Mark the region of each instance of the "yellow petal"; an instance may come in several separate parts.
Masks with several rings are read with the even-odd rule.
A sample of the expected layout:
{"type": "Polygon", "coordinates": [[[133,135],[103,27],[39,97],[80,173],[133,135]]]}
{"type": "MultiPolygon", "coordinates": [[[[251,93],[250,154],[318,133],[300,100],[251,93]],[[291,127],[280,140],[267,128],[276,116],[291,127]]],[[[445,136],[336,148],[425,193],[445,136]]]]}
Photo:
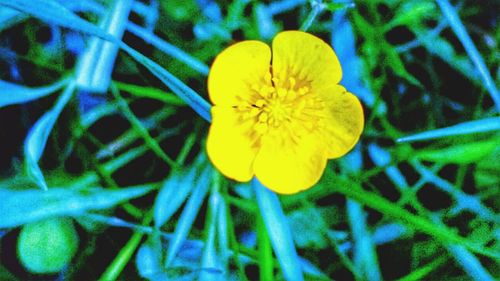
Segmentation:
{"type": "Polygon", "coordinates": [[[212,123],[210,127],[207,142],[207,152],[211,161],[218,170],[227,177],[240,181],[249,181],[253,175],[252,165],[257,152],[257,146],[254,136],[253,127],[255,123],[255,118],[251,118],[243,119],[243,115],[235,108],[220,106],[213,106],[211,110],[212,118],[212,123]]]}
{"type": "Polygon", "coordinates": [[[344,87],[338,85],[334,87],[331,87],[329,95],[324,95],[325,99],[326,114],[324,136],[328,145],[328,158],[337,158],[342,156],[352,149],[359,139],[364,126],[364,113],[360,102],[358,98],[352,94],[346,91],[344,87]]]}
{"type": "Polygon", "coordinates": [[[229,105],[231,106],[241,104],[242,101],[249,101],[256,93],[251,87],[266,85],[271,85],[270,69],[271,53],[269,46],[262,42],[258,41],[243,41],[229,47],[218,55],[212,65],[208,79],[208,88],[210,100],[216,105],[229,105]]]}
{"type": "Polygon", "coordinates": [[[262,141],[262,146],[258,153],[254,163],[254,169],[256,177],[268,188],[278,193],[285,194],[292,194],[309,188],[318,182],[325,168],[327,160],[324,143],[320,143],[320,139],[310,133],[309,135],[304,135],[294,140],[280,140],[280,136],[272,135],[265,136],[262,141]]]}
{"type": "Polygon", "coordinates": [[[285,31],[278,34],[274,39],[272,45],[273,58],[272,61],[273,77],[277,78],[276,84],[279,86],[289,86],[289,77],[293,77],[298,85],[310,86],[313,92],[321,91],[325,85],[338,84],[342,77],[342,72],[340,64],[333,50],[329,45],[319,38],[310,34],[299,31],[285,31]]]}

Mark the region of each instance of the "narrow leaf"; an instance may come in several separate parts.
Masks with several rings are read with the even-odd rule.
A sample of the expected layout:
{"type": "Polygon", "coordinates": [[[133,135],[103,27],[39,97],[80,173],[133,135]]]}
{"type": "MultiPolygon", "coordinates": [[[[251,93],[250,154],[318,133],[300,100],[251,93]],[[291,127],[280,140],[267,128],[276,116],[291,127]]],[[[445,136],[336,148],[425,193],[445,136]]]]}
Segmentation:
{"type": "Polygon", "coordinates": [[[252,186],[254,187],[258,205],[266,227],[273,248],[286,280],[292,281],[299,280],[304,280],[301,268],[287,219],[282,209],[277,195],[264,186],[255,178],[252,181],[252,186]]]}
{"type": "Polygon", "coordinates": [[[151,31],[138,26],[132,23],[128,23],[127,29],[132,33],[141,38],[146,42],[152,45],[157,48],[161,51],[170,56],[184,63],[191,68],[204,75],[207,76],[209,72],[208,66],[203,63],[196,58],[175,46],[163,40],[157,36],[151,31]]]}
{"type": "Polygon", "coordinates": [[[138,52],[125,44],[122,44],[122,49],[144,66],[154,75],[159,79],[186,103],[190,106],[203,118],[208,121],[211,121],[210,110],[210,104],[197,93],[172,74],[153,61],[138,52]]]}
{"type": "Polygon", "coordinates": [[[493,79],[484,60],[469,35],[456,10],[448,0],[436,0],[436,1],[444,15],[448,21],[452,29],[462,44],[468,55],[476,67],[477,71],[479,72],[484,83],[485,88],[488,90],[496,106],[497,112],[500,111],[500,95],[493,79]]]}
{"type": "Polygon", "coordinates": [[[169,245],[166,256],[166,266],[169,267],[174,259],[183,243],[186,239],[188,234],[197,215],[203,201],[208,191],[209,184],[209,180],[211,173],[211,168],[207,167],[203,171],[202,173],[196,182],[194,191],[188,201],[179,219],[174,233],[169,245]]]}
{"type": "Polygon", "coordinates": [[[48,188],[38,163],[43,153],[48,138],[53,127],[61,112],[70,99],[75,88],[75,83],[72,81],[61,95],[53,108],[42,116],[34,125],[30,130],[24,144],[24,150],[27,173],[39,187],[45,190],[48,188]]]}
{"type": "Polygon", "coordinates": [[[25,190],[17,191],[4,188],[0,189],[0,214],[2,214],[2,220],[0,220],[0,228],[15,227],[24,224],[55,216],[78,216],[92,210],[100,210],[109,208],[121,202],[144,195],[153,188],[148,185],[113,190],[112,189],[93,188],[82,190],[63,188],[52,188],[46,191],[40,190],[25,190]]]}
{"type": "Polygon", "coordinates": [[[475,162],[491,154],[496,148],[500,146],[500,137],[495,139],[468,143],[454,145],[440,149],[431,149],[419,150],[414,155],[417,159],[441,163],[446,163],[467,164],[475,162]]]}
{"type": "Polygon", "coordinates": [[[206,234],[205,242],[205,246],[202,254],[201,263],[201,268],[205,270],[200,271],[199,281],[207,281],[221,278],[222,276],[220,269],[220,264],[215,244],[216,240],[217,221],[218,217],[217,214],[220,207],[221,196],[218,192],[214,192],[210,195],[209,202],[209,207],[207,215],[205,230],[206,234]]]}
{"type": "Polygon", "coordinates": [[[452,126],[429,131],[424,132],[409,136],[398,139],[397,142],[410,142],[433,139],[451,136],[471,134],[477,133],[481,133],[500,130],[500,117],[493,117],[485,119],[466,122],[461,123],[452,126]]]}
{"type": "Polygon", "coordinates": [[[415,215],[393,203],[382,197],[366,191],[361,188],[357,183],[349,181],[344,183],[338,183],[335,187],[336,191],[340,192],[346,196],[351,198],[360,203],[376,210],[386,215],[399,220],[409,228],[421,231],[430,235],[435,238],[445,242],[463,246],[477,253],[494,258],[500,258],[500,254],[493,251],[493,250],[485,248],[478,243],[467,239],[460,236],[448,228],[443,226],[439,226],[421,217],[415,215]]]}
{"type": "Polygon", "coordinates": [[[53,0],[32,0],[28,1],[22,0],[0,0],[0,5],[9,7],[31,15],[45,22],[65,27],[71,29],[83,32],[88,34],[97,36],[103,39],[113,42],[118,42],[115,38],[108,34],[98,27],[79,17],[57,1],[53,0]]]}
{"type": "Polygon", "coordinates": [[[149,98],[161,101],[165,103],[165,104],[178,106],[185,105],[185,104],[180,98],[175,95],[171,93],[160,90],[156,88],[150,87],[141,86],[130,84],[119,82],[114,82],[117,87],[120,91],[124,91],[129,93],[137,97],[144,98],[149,98]]]}
{"type": "Polygon", "coordinates": [[[172,176],[167,179],[163,185],[156,198],[154,206],[154,215],[155,227],[159,228],[168,221],[171,217],[178,209],[182,205],[193,188],[193,184],[196,173],[196,170],[193,166],[187,173],[183,173],[174,171],[172,176]]]}
{"type": "Polygon", "coordinates": [[[0,108],[6,106],[15,104],[19,104],[29,102],[33,100],[38,99],[53,93],[60,89],[69,82],[67,79],[63,79],[54,83],[54,84],[42,87],[33,88],[27,87],[4,81],[0,80],[0,108]]]}
{"type": "Polygon", "coordinates": [[[376,248],[371,234],[368,230],[366,224],[366,216],[361,205],[353,200],[347,200],[347,211],[354,241],[355,243],[353,249],[354,261],[356,268],[360,269],[367,280],[380,280],[382,279],[378,263],[376,252],[376,248]]]}

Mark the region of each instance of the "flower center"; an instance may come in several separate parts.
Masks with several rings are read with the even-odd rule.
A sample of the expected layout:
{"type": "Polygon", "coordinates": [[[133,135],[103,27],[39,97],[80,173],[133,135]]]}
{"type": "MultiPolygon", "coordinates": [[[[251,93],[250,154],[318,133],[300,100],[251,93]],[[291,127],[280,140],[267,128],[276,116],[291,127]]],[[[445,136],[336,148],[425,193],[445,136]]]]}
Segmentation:
{"type": "Polygon", "coordinates": [[[237,106],[243,112],[245,117],[256,118],[254,128],[257,133],[263,134],[272,130],[281,132],[285,131],[293,135],[299,135],[303,130],[312,131],[318,129],[322,123],[324,106],[323,102],[318,96],[311,92],[307,82],[297,83],[293,77],[289,77],[287,81],[280,81],[276,78],[272,78],[273,86],[268,86],[252,85],[252,89],[255,91],[254,102],[249,105],[237,106]]]}

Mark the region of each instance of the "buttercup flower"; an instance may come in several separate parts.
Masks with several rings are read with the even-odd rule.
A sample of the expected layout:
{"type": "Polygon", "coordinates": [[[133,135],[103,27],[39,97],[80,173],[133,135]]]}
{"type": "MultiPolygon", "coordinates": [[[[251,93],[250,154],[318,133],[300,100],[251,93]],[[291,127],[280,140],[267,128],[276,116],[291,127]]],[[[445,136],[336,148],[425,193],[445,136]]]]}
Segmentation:
{"type": "Polygon", "coordinates": [[[259,41],[244,41],[230,46],[217,56],[210,70],[208,81],[208,89],[211,102],[215,105],[211,108],[212,122],[208,135],[207,146],[208,155],[215,167],[224,175],[238,181],[249,181],[254,175],[268,188],[278,193],[291,194],[309,188],[318,182],[326,166],[327,159],[340,157],[348,152],[357,142],[364,126],[363,112],[359,100],[339,84],[342,76],[341,66],[332,48],[322,40],[308,33],[297,31],[286,31],[278,34],[272,42],[272,52],[268,45],[259,41]]]}

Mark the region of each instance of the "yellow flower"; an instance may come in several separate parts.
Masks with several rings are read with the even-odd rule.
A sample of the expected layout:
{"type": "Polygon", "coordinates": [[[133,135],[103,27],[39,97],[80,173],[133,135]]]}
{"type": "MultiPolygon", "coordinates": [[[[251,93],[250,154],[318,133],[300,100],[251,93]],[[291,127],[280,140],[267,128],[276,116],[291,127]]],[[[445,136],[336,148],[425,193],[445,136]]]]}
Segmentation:
{"type": "Polygon", "coordinates": [[[217,56],[210,70],[208,81],[208,89],[211,102],[215,105],[211,108],[212,122],[208,135],[207,146],[208,155],[215,167],[224,175],[238,181],[249,181],[254,175],[268,188],[281,194],[292,194],[311,187],[319,180],[326,166],[327,159],[340,157],[348,152],[357,142],[364,126],[364,118],[362,108],[358,99],[339,84],[342,76],[341,66],[332,48],[322,40],[308,33],[297,31],[287,31],[277,34],[272,43],[272,53],[268,45],[259,41],[244,41],[230,46],[217,56]]]}

